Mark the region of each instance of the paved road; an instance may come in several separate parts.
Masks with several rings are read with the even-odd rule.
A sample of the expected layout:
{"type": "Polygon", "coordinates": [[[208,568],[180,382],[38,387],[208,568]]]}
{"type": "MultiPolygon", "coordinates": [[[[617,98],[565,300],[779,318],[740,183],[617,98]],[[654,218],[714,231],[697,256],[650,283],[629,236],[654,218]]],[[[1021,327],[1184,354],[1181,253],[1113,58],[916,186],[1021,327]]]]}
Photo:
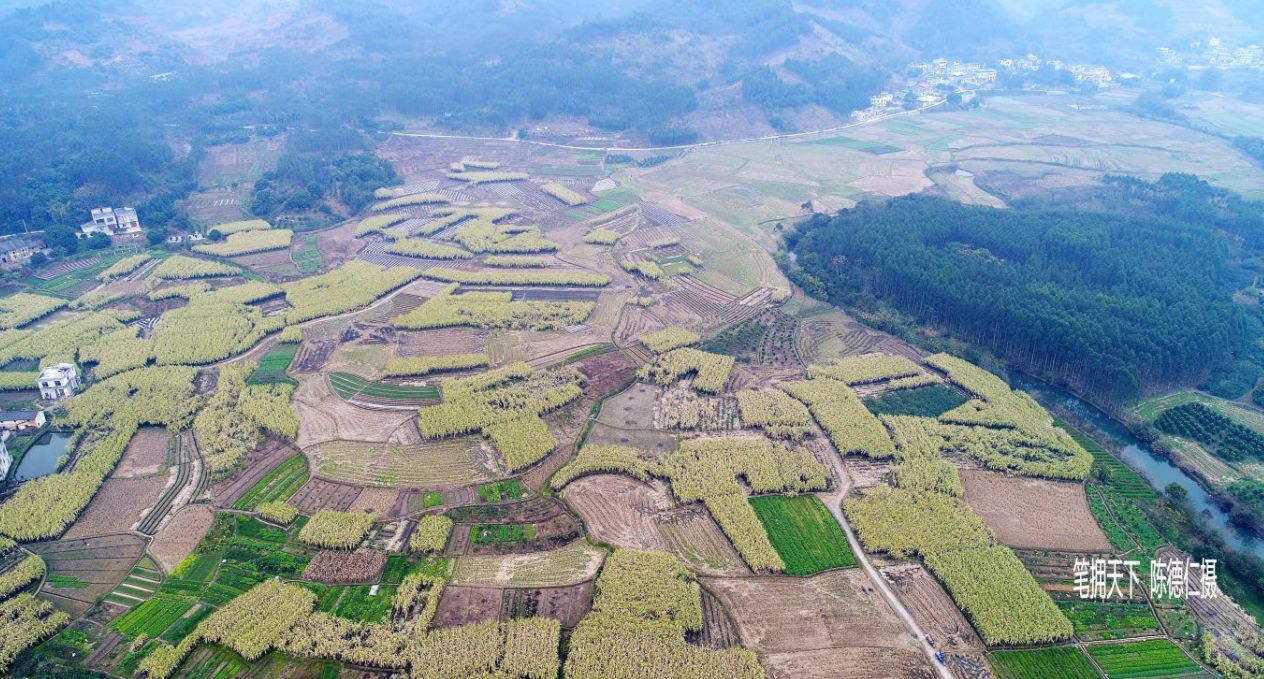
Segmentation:
{"type": "Polygon", "coordinates": [[[518,138],[513,136],[503,137],[494,137],[423,133],[393,132],[393,135],[404,137],[477,141],[494,141],[527,144],[546,147],[582,151],[629,152],[644,152],[678,150],[686,150],[725,145],[779,140],[831,134],[888,119],[913,115],[941,106],[946,102],[942,101],[914,109],[878,116],[868,119],[831,128],[801,132],[725,140],[719,140],[679,145],[640,147],[588,146],[572,145],[518,138]]]}
{"type": "Polygon", "coordinates": [[[837,454],[831,456],[831,464],[837,484],[833,491],[818,495],[844,530],[851,549],[869,578],[891,607],[900,617],[917,640],[928,661],[942,679],[954,679],[952,672],[935,658],[936,649],[926,641],[926,636],[916,621],[900,601],[885,579],[871,563],[841,509],[841,501],[850,489],[849,479],[837,454]]]}

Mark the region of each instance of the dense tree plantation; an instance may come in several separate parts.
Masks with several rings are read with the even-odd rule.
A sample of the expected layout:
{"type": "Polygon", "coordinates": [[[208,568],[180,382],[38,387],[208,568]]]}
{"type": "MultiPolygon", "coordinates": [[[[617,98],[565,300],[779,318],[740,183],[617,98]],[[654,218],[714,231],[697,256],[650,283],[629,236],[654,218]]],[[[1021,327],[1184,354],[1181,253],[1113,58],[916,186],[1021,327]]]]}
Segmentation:
{"type": "Polygon", "coordinates": [[[1003,211],[923,196],[900,197],[884,204],[865,203],[832,217],[818,216],[788,238],[799,267],[792,275],[808,292],[840,304],[875,311],[890,308],[966,340],[989,347],[1009,362],[1106,396],[1126,397],[1147,384],[1197,378],[1241,350],[1257,326],[1230,296],[1240,281],[1229,260],[1232,245],[1222,232],[1237,236],[1249,247],[1257,246],[1264,230],[1258,206],[1240,201],[1189,176],[1167,175],[1154,185],[1134,179],[1110,179],[1075,209],[1044,202],[1025,202],[1003,211]]]}

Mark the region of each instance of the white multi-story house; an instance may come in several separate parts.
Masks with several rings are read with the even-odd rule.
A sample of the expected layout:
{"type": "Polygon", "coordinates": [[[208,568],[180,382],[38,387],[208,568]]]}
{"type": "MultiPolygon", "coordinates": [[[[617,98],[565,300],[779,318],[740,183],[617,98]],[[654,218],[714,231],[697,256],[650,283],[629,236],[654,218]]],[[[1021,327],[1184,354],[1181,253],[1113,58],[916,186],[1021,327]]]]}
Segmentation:
{"type": "Polygon", "coordinates": [[[78,392],[79,382],[76,367],[70,363],[61,363],[46,368],[39,374],[38,383],[42,398],[46,400],[57,400],[73,396],[78,392]]]}
{"type": "Polygon", "coordinates": [[[138,234],[142,231],[136,210],[130,207],[113,208],[109,207],[91,209],[91,221],[81,224],[77,235],[82,239],[98,233],[108,236],[113,236],[131,234],[138,234]]]}

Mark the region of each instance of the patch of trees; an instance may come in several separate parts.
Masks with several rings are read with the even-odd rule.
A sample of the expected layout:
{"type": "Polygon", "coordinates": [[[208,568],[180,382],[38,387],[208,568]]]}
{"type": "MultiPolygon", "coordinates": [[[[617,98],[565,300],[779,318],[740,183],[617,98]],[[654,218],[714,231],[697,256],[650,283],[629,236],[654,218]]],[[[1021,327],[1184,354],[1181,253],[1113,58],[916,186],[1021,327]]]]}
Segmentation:
{"type": "Polygon", "coordinates": [[[279,159],[277,168],[262,175],[255,185],[255,194],[251,209],[256,216],[271,218],[283,213],[290,214],[330,210],[323,202],[327,199],[333,199],[346,206],[352,212],[358,212],[373,202],[375,189],[397,183],[399,179],[390,163],[368,154],[333,157],[310,155],[286,154],[279,159]]]}
{"type": "Polygon", "coordinates": [[[1130,178],[1108,178],[1096,194],[1074,209],[1053,199],[1016,204],[1010,211],[975,207],[926,196],[901,197],[884,204],[863,203],[832,218],[818,215],[786,238],[799,266],[792,277],[811,294],[841,304],[890,315],[891,310],[995,351],[1002,358],[1025,369],[1107,397],[1127,397],[1148,383],[1198,379],[1243,349],[1257,326],[1230,298],[1240,275],[1231,265],[1227,233],[1257,248],[1264,228],[1259,205],[1240,200],[1187,175],[1167,175],[1154,184],[1130,178]]]}
{"type": "Polygon", "coordinates": [[[788,60],[782,66],[799,81],[788,82],[772,69],[762,65],[749,68],[743,75],[743,99],[748,103],[767,109],[791,109],[816,103],[838,113],[844,114],[868,106],[868,98],[882,89],[888,78],[886,71],[852,61],[836,53],[815,62],[788,60]]]}

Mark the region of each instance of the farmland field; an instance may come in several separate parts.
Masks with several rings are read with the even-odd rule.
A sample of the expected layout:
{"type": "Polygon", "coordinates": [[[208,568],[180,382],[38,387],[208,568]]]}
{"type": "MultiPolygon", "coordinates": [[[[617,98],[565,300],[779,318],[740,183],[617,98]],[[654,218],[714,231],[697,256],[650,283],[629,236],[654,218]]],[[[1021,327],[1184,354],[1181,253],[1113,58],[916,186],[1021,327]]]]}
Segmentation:
{"type": "Polygon", "coordinates": [[[1201,669],[1178,647],[1170,641],[1163,639],[1127,643],[1089,646],[1089,653],[1107,675],[1108,679],[1130,679],[1142,677],[1169,677],[1202,676],[1201,669]]]}
{"type": "Polygon", "coordinates": [[[335,480],[388,487],[411,486],[455,485],[481,482],[493,477],[491,461],[476,441],[469,439],[453,439],[406,444],[382,444],[352,441],[331,441],[307,448],[304,453],[310,458],[313,473],[335,480]]]}
{"type": "Polygon", "coordinates": [[[1148,604],[1140,604],[1077,600],[1056,602],[1074,626],[1076,636],[1085,640],[1097,640],[1118,639],[1155,633],[1161,628],[1148,604]]]}
{"type": "Polygon", "coordinates": [[[394,404],[423,405],[433,403],[439,400],[440,394],[437,386],[429,386],[419,387],[415,386],[395,385],[369,381],[347,373],[331,373],[329,379],[334,391],[345,400],[367,400],[371,402],[383,402],[394,404]]]}
{"type": "Polygon", "coordinates": [[[967,399],[955,390],[945,385],[933,385],[918,388],[891,392],[865,401],[866,407],[875,415],[904,415],[924,417],[936,417],[965,403],[967,399]]]}
{"type": "Polygon", "coordinates": [[[301,455],[295,455],[285,461],[262,478],[232,505],[233,509],[248,511],[253,511],[260,503],[289,499],[309,478],[307,459],[301,455]]]}
{"type": "Polygon", "coordinates": [[[1090,662],[1077,648],[1071,647],[1052,648],[1029,650],[999,651],[993,652],[990,657],[999,679],[1098,679],[1099,675],[1090,662]]]}
{"type": "Polygon", "coordinates": [[[249,384],[267,384],[282,383],[297,387],[297,382],[285,374],[299,349],[300,344],[290,343],[279,343],[262,356],[256,369],[250,376],[248,380],[249,384]]]}
{"type": "Polygon", "coordinates": [[[768,534],[770,541],[786,565],[786,575],[810,575],[829,569],[855,566],[857,562],[840,527],[817,497],[810,495],[795,496],[763,496],[751,498],[749,501],[768,534]]]}

